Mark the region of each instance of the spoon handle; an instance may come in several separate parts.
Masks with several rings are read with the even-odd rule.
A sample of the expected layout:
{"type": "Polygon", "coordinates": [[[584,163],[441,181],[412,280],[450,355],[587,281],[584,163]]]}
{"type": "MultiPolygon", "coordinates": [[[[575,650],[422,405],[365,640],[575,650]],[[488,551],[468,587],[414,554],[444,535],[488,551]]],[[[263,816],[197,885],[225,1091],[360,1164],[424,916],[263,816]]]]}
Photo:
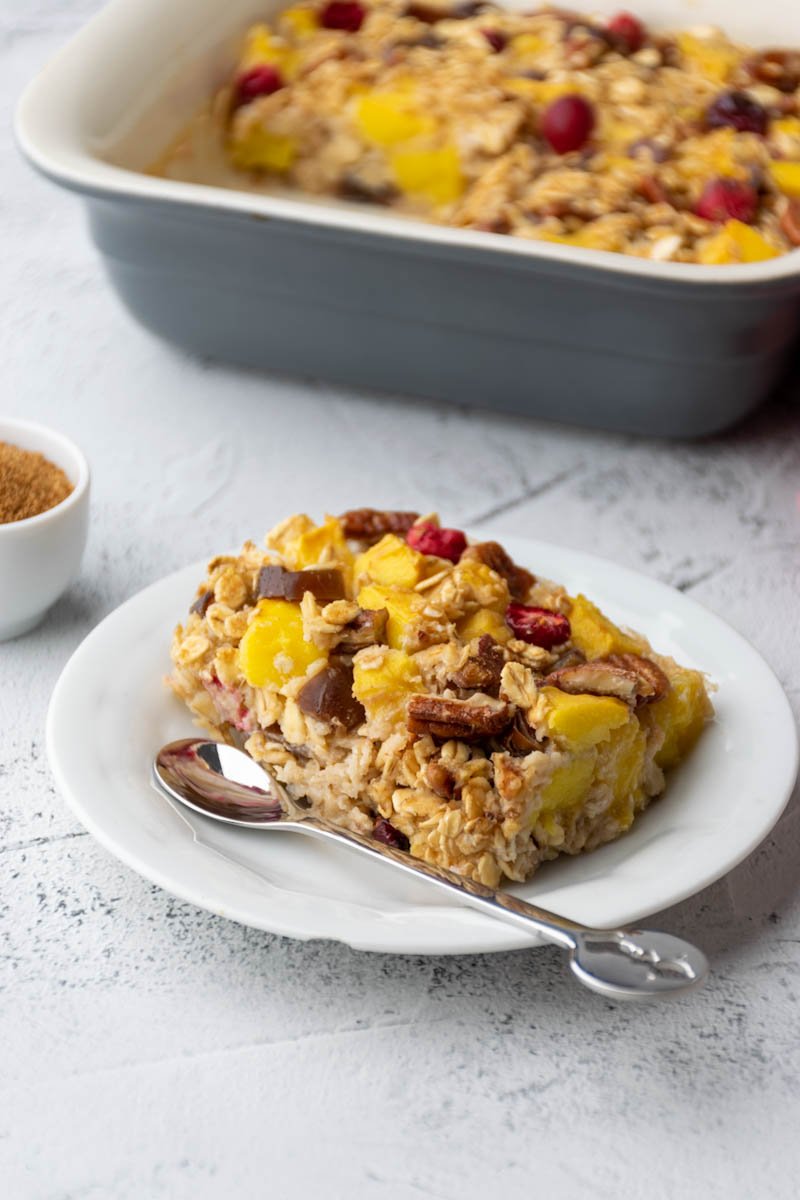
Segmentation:
{"type": "Polygon", "coordinates": [[[611,998],[628,999],[684,992],[701,984],[708,971],[708,964],[701,951],[685,940],[656,931],[595,930],[538,907],[506,891],[498,891],[481,883],[412,856],[406,852],[314,816],[309,816],[275,826],[342,843],[362,853],[389,863],[410,876],[422,877],[458,898],[461,903],[522,928],[538,939],[554,943],[569,951],[571,968],[585,985],[611,998]]]}
{"type": "Polygon", "coordinates": [[[341,844],[389,864],[408,875],[424,878],[469,906],[522,928],[537,939],[553,942],[568,952],[572,971],[588,987],[610,998],[623,999],[682,993],[702,983],[709,969],[704,955],[687,941],[656,931],[595,930],[542,909],[506,891],[498,891],[483,884],[414,857],[400,849],[338,826],[299,807],[269,770],[232,745],[200,739],[184,739],[161,748],[153,764],[153,781],[164,794],[202,815],[239,827],[264,830],[292,830],[341,844]]]}

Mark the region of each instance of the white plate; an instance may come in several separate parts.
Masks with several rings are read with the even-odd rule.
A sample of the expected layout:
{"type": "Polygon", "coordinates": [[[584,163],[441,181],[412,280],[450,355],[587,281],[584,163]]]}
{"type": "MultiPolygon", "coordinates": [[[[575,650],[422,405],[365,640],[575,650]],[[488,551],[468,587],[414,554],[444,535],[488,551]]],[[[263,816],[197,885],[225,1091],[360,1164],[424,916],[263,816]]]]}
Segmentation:
{"type": "MultiPolygon", "coordinates": [[[[186,611],[205,569],[202,563],[177,572],[133,597],[95,628],[69,661],[53,693],[48,718],[48,752],[55,780],[78,818],[105,847],[142,875],[180,897],[236,921],[292,937],[338,939],[360,949],[414,954],[498,951],[536,944],[518,930],[446,901],[435,891],[347,851],[299,837],[235,830],[171,806],[149,784],[150,762],[160,744],[193,733],[191,719],[163,685],[172,628],[186,611]]],[[[777,820],[791,792],[798,766],[797,734],[788,701],[773,674],[753,648],[718,617],[664,585],[595,557],[530,540],[501,538],[516,560],[595,599],[613,619],[646,633],[656,649],[707,672],[718,685],[715,719],[686,763],[669,780],[667,791],[622,839],[589,855],[549,863],[517,893],[576,920],[603,927],[630,923],[693,894],[725,873],[752,851],[777,820]]]]}

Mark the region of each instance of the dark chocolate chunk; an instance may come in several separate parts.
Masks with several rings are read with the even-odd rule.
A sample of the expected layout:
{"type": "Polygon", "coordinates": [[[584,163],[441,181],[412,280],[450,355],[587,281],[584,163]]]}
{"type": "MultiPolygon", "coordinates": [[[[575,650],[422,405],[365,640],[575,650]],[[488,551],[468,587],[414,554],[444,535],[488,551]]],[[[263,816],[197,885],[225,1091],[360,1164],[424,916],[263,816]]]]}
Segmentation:
{"type": "Polygon", "coordinates": [[[419,517],[417,512],[361,508],[345,512],[339,518],[346,538],[368,541],[379,539],[389,532],[404,536],[419,517]]]}
{"type": "Polygon", "coordinates": [[[270,565],[262,568],[259,573],[257,594],[259,598],[280,598],[295,602],[301,601],[305,592],[311,592],[317,601],[328,602],[345,598],[344,580],[341,571],[337,568],[322,567],[298,571],[288,571],[281,566],[270,565]]]}
{"type": "Polygon", "coordinates": [[[346,729],[353,729],[365,720],[364,706],[353,696],[352,688],[353,678],[352,669],[342,662],[332,662],[307,681],[297,695],[297,703],[302,712],[326,723],[337,722],[346,729]]]}

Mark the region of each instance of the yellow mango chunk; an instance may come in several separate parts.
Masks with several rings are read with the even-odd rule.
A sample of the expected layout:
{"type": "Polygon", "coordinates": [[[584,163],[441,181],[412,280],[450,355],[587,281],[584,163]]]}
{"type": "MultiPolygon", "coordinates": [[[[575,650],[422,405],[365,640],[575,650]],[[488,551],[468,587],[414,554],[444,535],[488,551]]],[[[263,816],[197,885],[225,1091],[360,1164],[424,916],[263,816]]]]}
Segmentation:
{"type": "Polygon", "coordinates": [[[544,81],[529,79],[522,77],[512,77],[502,80],[502,86],[504,90],[531,100],[538,105],[545,106],[564,95],[581,94],[581,87],[570,81],[544,81]]]}
{"type": "Polygon", "coordinates": [[[548,41],[539,35],[533,34],[520,34],[513,37],[509,42],[508,49],[513,57],[519,59],[533,60],[548,48],[548,41]]]}
{"type": "MultiPolygon", "coordinates": [[[[609,739],[613,757],[613,788],[615,799],[620,804],[625,803],[633,794],[641,777],[645,757],[647,740],[638,720],[632,720],[612,731],[609,739]]],[[[633,818],[632,808],[629,819],[633,818]]]]}
{"type": "Polygon", "coordinates": [[[244,169],[263,169],[281,173],[289,170],[296,156],[297,146],[296,139],[272,133],[260,127],[252,127],[245,136],[233,141],[230,146],[230,157],[235,166],[244,169]]]}
{"type": "Polygon", "coordinates": [[[285,76],[290,76],[296,63],[297,53],[281,39],[274,36],[266,24],[259,24],[251,28],[247,34],[239,66],[241,72],[263,64],[269,64],[280,68],[285,76]]]}
{"type": "Polygon", "coordinates": [[[767,260],[778,256],[779,251],[756,230],[744,223],[729,219],[718,233],[707,239],[700,246],[698,252],[698,260],[705,265],[718,265],[738,263],[749,263],[767,260]]]}
{"type": "Polygon", "coordinates": [[[643,799],[644,793],[641,781],[646,752],[647,738],[637,719],[612,731],[608,742],[604,749],[604,757],[608,756],[603,766],[602,779],[611,783],[614,799],[608,814],[624,829],[629,828],[643,799]]]}
{"type": "Polygon", "coordinates": [[[589,659],[605,657],[611,654],[628,652],[639,653],[643,647],[643,642],[625,633],[615,625],[585,596],[580,594],[572,600],[569,616],[572,633],[572,644],[589,659]]]}
{"type": "Polygon", "coordinates": [[[540,795],[540,812],[544,812],[571,807],[582,801],[592,782],[596,760],[596,752],[586,756],[572,760],[556,768],[540,795]]]}
{"type": "Polygon", "coordinates": [[[776,119],[771,121],[769,127],[770,133],[774,133],[783,134],[792,137],[800,137],[800,118],[790,116],[776,119]]]}
{"type": "MultiPolygon", "coordinates": [[[[688,183],[693,184],[699,179],[708,180],[717,177],[747,179],[753,163],[748,160],[748,154],[743,155],[742,135],[730,127],[725,127],[706,134],[702,139],[691,139],[679,149],[677,166],[688,183]]],[[[687,120],[695,119],[687,116],[687,120]]]]}
{"type": "Polygon", "coordinates": [[[685,66],[692,68],[707,78],[715,81],[724,82],[742,58],[741,52],[728,42],[721,39],[712,39],[700,38],[688,32],[677,34],[676,40],[685,62],[685,66]]]}
{"type": "Polygon", "coordinates": [[[671,682],[671,690],[662,700],[643,709],[641,719],[643,725],[654,724],[665,731],[665,739],[654,759],[663,770],[674,766],[687,754],[697,740],[707,721],[713,714],[713,709],[707,695],[703,675],[699,672],[661,660],[661,664],[671,682]]]}
{"type": "Polygon", "coordinates": [[[464,604],[477,604],[482,608],[490,609],[504,616],[510,599],[507,583],[504,578],[490,568],[487,564],[473,560],[466,559],[459,562],[454,568],[450,577],[464,604]]]}
{"type": "Polygon", "coordinates": [[[619,145],[626,145],[637,140],[640,136],[639,126],[632,122],[627,122],[613,116],[607,115],[601,120],[600,135],[603,140],[619,145]]]}
{"type": "Polygon", "coordinates": [[[388,613],[386,636],[389,647],[399,650],[403,649],[409,627],[419,616],[425,605],[425,600],[415,592],[403,591],[379,585],[370,584],[361,588],[358,594],[359,607],[372,610],[386,609],[388,613]]]}
{"type": "Polygon", "coordinates": [[[374,666],[371,655],[366,665],[356,660],[353,675],[353,694],[363,704],[369,720],[379,715],[388,720],[403,720],[408,697],[424,690],[419,672],[413,659],[398,649],[387,649],[374,666]]]}
{"type": "Polygon", "coordinates": [[[624,702],[612,697],[600,697],[587,694],[571,695],[553,687],[545,687],[540,690],[550,707],[546,715],[547,725],[556,742],[570,750],[581,751],[597,745],[608,738],[612,730],[624,725],[633,718],[630,710],[624,702]]]}
{"type": "Polygon", "coordinates": [[[423,578],[425,567],[425,557],[396,535],[387,533],[379,542],[357,557],[355,564],[355,576],[359,579],[365,577],[373,582],[391,587],[412,588],[423,578]]]}
{"type": "Polygon", "coordinates": [[[328,515],[322,524],[307,529],[296,538],[286,542],[283,552],[289,566],[296,571],[316,565],[336,563],[343,568],[347,584],[352,572],[353,555],[349,548],[341,525],[337,518],[328,515]]]}
{"type": "Polygon", "coordinates": [[[437,125],[431,116],[419,110],[410,89],[396,88],[391,91],[373,91],[362,95],[355,103],[355,122],[359,132],[365,140],[376,145],[387,146],[398,144],[435,131],[437,125]]]}
{"type": "Polygon", "coordinates": [[[316,32],[319,27],[317,15],[314,9],[300,6],[296,6],[284,10],[280,15],[279,19],[280,23],[285,25],[296,38],[302,39],[316,32]]]}
{"type": "Polygon", "coordinates": [[[310,665],[322,656],[320,649],[303,638],[302,619],[299,606],[288,601],[275,599],[265,599],[260,601],[239,647],[239,668],[249,684],[254,687],[273,686],[280,689],[290,678],[304,675],[310,665]]]}
{"type": "Polygon", "coordinates": [[[396,184],[402,191],[426,200],[434,205],[442,205],[454,202],[462,193],[464,184],[458,152],[455,146],[448,145],[438,149],[397,150],[391,157],[391,166],[396,184]]]}
{"type": "Polygon", "coordinates": [[[456,624],[456,631],[460,639],[467,642],[487,634],[493,637],[497,642],[504,643],[511,637],[511,632],[502,616],[498,613],[490,609],[480,609],[475,612],[459,620],[456,624]]]}
{"type": "Polygon", "coordinates": [[[778,189],[790,197],[800,197],[800,162],[774,161],[769,164],[769,172],[778,189]]]}

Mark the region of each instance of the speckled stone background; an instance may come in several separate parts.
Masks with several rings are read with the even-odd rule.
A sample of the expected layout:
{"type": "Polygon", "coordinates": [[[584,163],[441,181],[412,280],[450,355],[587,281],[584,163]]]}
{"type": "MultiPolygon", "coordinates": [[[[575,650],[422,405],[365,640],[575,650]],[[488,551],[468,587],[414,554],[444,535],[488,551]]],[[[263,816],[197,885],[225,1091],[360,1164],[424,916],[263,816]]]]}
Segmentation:
{"type": "Polygon", "coordinates": [[[296,507],[336,510],[366,501],[444,510],[450,522],[479,529],[483,521],[603,553],[673,584],[725,616],[765,654],[800,712],[800,408],[790,389],[741,428],[699,445],[670,445],[346,393],[315,383],[267,379],[185,358],[136,329],[113,298],[85,236],[78,203],[34,177],[18,159],[10,134],[10,106],[28,77],[98,5],[94,0],[6,0],[0,15],[2,294],[0,345],[2,410],[60,426],[84,447],[95,471],[91,536],[81,580],[37,633],[0,648],[0,1047],[0,1193],[11,1200],[205,1200],[209,1197],[410,1200],[484,1197],[788,1199],[799,1194],[800,810],[797,794],[776,830],[750,859],[718,884],[653,921],[696,938],[714,958],[712,983],[693,998],[653,1008],[616,1007],[578,988],[555,949],[452,960],[363,955],[336,944],[292,942],[237,926],[174,899],[118,864],[80,829],[54,791],[44,756],[43,725],[48,696],[66,659],[89,630],[121,601],[170,569],[260,531],[273,514],[296,507]]]}

